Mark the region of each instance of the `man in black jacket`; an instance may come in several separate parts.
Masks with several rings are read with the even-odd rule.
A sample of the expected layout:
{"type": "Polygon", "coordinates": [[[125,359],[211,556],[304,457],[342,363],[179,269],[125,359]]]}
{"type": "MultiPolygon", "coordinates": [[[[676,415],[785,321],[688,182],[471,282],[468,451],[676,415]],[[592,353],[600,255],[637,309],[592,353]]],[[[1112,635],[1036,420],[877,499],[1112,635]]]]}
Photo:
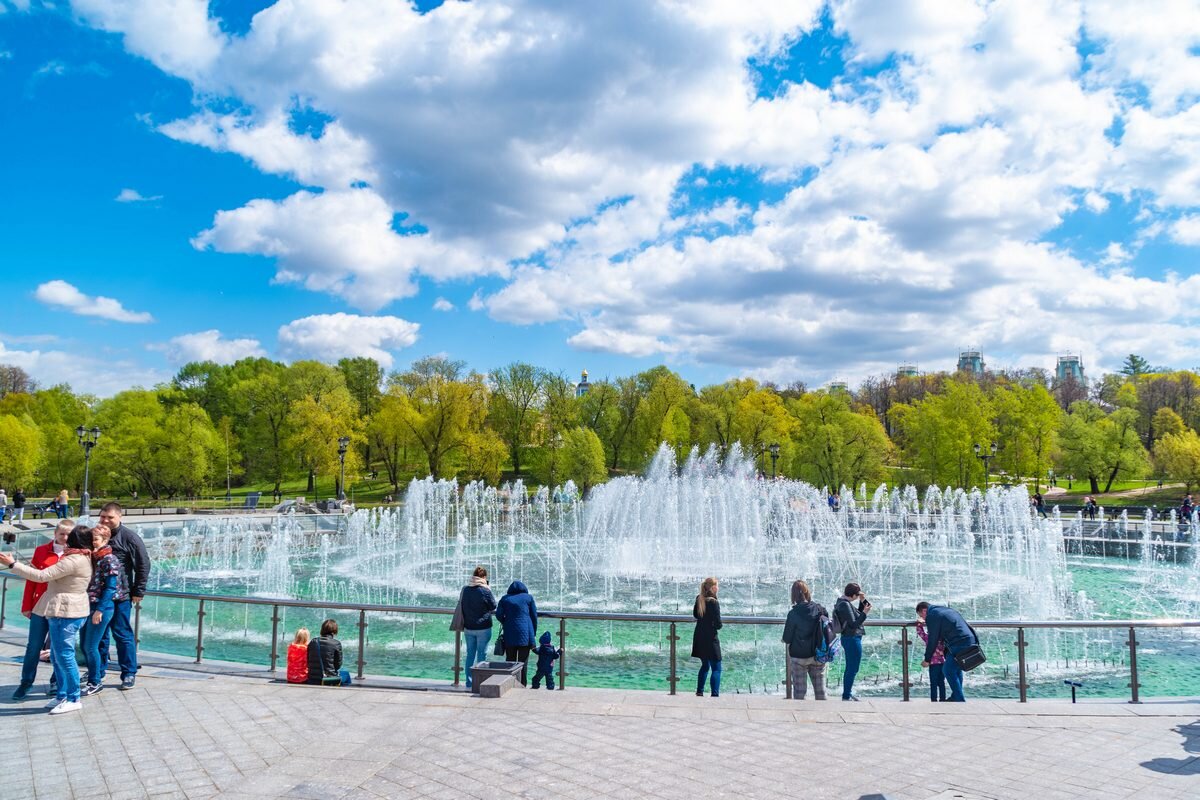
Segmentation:
{"type": "MultiPolygon", "coordinates": [[[[130,592],[130,600],[117,602],[109,629],[115,639],[121,674],[121,690],[133,689],[138,669],[136,643],[131,618],[133,604],[140,604],[146,590],[150,568],[150,561],[143,541],[139,535],[122,524],[123,509],[118,503],[110,502],[103,506],[100,513],[100,522],[112,530],[110,546],[123,567],[130,592]]],[[[98,646],[106,669],[108,652],[108,630],[102,637],[98,646]]]]}

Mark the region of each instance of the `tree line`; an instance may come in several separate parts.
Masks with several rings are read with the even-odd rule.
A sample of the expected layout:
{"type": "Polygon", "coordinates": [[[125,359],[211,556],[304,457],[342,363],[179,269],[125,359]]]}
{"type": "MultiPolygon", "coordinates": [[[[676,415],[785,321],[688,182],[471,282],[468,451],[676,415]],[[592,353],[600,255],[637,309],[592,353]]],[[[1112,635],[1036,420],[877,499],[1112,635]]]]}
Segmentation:
{"type": "Polygon", "coordinates": [[[0,366],[0,486],[47,492],[81,487],[83,466],[74,428],[99,426],[103,438],[91,457],[93,491],[157,498],[210,494],[226,482],[274,487],[297,478],[338,475],[338,438],[350,438],[344,466],[348,477],[376,471],[398,491],[410,477],[431,475],[494,482],[514,477],[551,485],[571,479],[584,490],[618,474],[641,470],[664,441],[682,455],[695,446],[726,452],[736,443],[756,460],[763,475],[774,472],[832,488],[887,480],[961,487],[981,485],[987,478],[974,446],[999,445],[987,472],[1042,486],[1051,470],[1085,483],[1096,494],[1121,481],[1155,474],[1200,484],[1200,376],[1193,372],[1155,369],[1138,356],[1129,356],[1124,369],[1088,384],[1054,380],[1041,370],[875,376],[855,388],[809,389],[799,382],[784,387],[743,378],[698,389],[666,366],[591,383],[582,395],[568,376],[519,361],[481,375],[455,360],[435,355],[389,373],[371,358],[346,358],[333,365],[308,360],[286,364],[259,357],[231,363],[189,362],[167,383],[151,389],[133,388],[104,399],[76,393],[67,385],[39,388],[19,368],[0,366]]]}

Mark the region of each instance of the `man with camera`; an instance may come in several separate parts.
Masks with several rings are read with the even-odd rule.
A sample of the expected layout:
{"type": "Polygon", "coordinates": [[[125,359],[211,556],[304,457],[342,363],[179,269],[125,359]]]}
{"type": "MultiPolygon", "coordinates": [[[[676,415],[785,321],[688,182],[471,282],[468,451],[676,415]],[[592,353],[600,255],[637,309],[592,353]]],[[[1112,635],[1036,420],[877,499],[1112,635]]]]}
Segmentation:
{"type": "Polygon", "coordinates": [[[109,629],[101,637],[99,647],[103,663],[101,672],[107,668],[108,646],[108,631],[115,639],[121,675],[121,690],[128,690],[134,688],[138,668],[135,638],[131,618],[133,604],[140,604],[146,590],[150,568],[150,560],[143,541],[137,533],[122,524],[123,509],[117,502],[109,502],[100,510],[99,521],[113,532],[109,545],[124,569],[131,599],[116,602],[109,629]]]}

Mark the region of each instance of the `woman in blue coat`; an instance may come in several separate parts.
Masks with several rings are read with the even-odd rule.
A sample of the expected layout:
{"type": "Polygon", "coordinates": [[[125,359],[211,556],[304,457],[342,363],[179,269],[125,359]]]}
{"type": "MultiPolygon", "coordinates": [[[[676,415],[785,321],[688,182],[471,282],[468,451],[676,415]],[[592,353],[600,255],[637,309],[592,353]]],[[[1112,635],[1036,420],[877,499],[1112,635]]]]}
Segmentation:
{"type": "MultiPolygon", "coordinates": [[[[537,612],[535,600],[521,581],[513,581],[508,588],[506,595],[499,601],[495,616],[502,626],[502,635],[505,646],[505,657],[507,661],[519,661],[527,665],[530,652],[536,643],[537,629],[537,612]]],[[[527,684],[526,669],[522,667],[520,679],[523,686],[527,684]]]]}

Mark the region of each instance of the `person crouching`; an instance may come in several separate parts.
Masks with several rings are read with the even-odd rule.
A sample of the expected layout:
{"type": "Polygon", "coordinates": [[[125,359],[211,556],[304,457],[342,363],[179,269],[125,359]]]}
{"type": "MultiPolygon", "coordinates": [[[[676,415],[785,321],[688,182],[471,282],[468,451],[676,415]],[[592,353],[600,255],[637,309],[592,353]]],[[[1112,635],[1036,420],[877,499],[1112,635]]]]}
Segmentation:
{"type": "Polygon", "coordinates": [[[537,664],[537,670],[533,678],[533,689],[539,688],[540,681],[544,676],[546,680],[547,690],[555,690],[554,675],[554,663],[561,655],[561,651],[553,646],[551,633],[547,630],[539,637],[539,645],[535,650],[538,659],[537,664]]]}

